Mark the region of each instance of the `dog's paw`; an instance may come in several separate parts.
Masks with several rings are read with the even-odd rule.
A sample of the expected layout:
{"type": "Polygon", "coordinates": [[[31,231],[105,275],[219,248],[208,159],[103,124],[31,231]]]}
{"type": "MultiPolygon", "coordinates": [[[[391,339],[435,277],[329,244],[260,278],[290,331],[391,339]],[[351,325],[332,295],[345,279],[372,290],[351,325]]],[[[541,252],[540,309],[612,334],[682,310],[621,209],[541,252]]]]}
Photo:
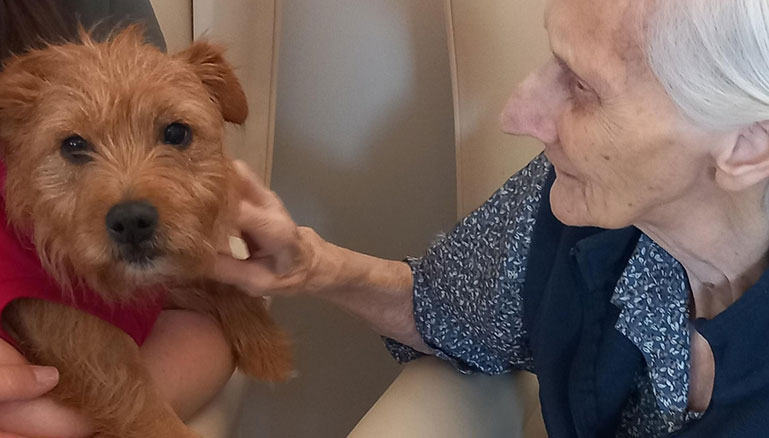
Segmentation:
{"type": "Polygon", "coordinates": [[[291,343],[288,337],[282,331],[275,331],[266,336],[262,335],[260,339],[250,339],[238,348],[238,368],[246,374],[261,380],[270,381],[283,381],[287,380],[295,375],[291,343]]]}

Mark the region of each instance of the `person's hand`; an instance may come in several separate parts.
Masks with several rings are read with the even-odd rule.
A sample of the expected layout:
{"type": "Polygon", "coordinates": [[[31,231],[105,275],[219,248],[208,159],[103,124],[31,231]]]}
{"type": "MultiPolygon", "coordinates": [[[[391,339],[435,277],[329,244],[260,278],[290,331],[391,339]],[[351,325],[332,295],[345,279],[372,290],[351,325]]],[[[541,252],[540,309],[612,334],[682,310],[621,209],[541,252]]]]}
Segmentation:
{"type": "Polygon", "coordinates": [[[0,403],[4,403],[16,401],[25,401],[40,397],[48,392],[55,387],[58,382],[59,374],[56,368],[50,367],[34,366],[26,364],[12,364],[10,365],[0,365],[0,403]]]}
{"type": "MultiPolygon", "coordinates": [[[[0,339],[0,353],[5,353],[0,355],[0,404],[27,401],[39,398],[55,387],[59,380],[59,373],[57,368],[28,365],[15,351],[6,341],[0,339]]],[[[7,433],[0,430],[0,438],[25,438],[19,435],[7,433]]]]}
{"type": "MultiPolygon", "coordinates": [[[[24,363],[17,363],[17,358],[11,359],[7,357],[9,363],[3,360],[0,366],[0,404],[27,401],[39,398],[55,387],[59,380],[59,374],[57,368],[49,367],[34,366],[24,363]]],[[[21,436],[0,431],[0,438],[25,438],[21,436]]],[[[0,351],[8,351],[12,347],[4,341],[0,340],[2,344],[0,351]]]]}
{"type": "Polygon", "coordinates": [[[233,164],[237,175],[241,198],[235,211],[236,223],[248,248],[250,255],[247,260],[239,260],[232,257],[229,253],[218,256],[213,274],[214,279],[223,283],[232,284],[250,295],[259,296],[284,295],[300,292],[311,292],[322,287],[323,273],[317,270],[317,255],[325,243],[311,229],[297,226],[276,194],[265,187],[261,180],[242,162],[236,160],[233,164]]]}
{"type": "Polygon", "coordinates": [[[46,436],[35,433],[40,424],[50,423],[57,427],[57,431],[62,433],[57,438],[73,438],[89,436],[90,430],[86,421],[74,411],[54,404],[55,403],[44,395],[57,385],[60,373],[54,368],[32,366],[12,345],[0,339],[0,438],[32,437],[36,438],[46,436]],[[42,371],[42,379],[38,380],[35,371],[42,371]]]}

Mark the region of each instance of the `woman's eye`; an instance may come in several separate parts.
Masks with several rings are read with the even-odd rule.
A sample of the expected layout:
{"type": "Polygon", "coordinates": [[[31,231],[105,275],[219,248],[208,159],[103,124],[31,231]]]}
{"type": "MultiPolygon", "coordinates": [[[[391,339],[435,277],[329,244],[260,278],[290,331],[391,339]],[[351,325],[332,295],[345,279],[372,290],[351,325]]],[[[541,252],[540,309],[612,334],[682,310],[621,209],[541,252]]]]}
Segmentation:
{"type": "Polygon", "coordinates": [[[572,74],[571,81],[570,79],[572,91],[582,94],[588,93],[592,93],[592,89],[588,85],[578,78],[572,74]]]}
{"type": "Polygon", "coordinates": [[[192,137],[192,133],[190,127],[185,124],[179,122],[175,122],[166,126],[163,133],[163,143],[183,149],[187,147],[191,143],[192,137]]]}
{"type": "Polygon", "coordinates": [[[67,138],[62,141],[60,149],[62,157],[71,163],[80,165],[92,161],[92,157],[90,153],[92,150],[90,143],[82,137],[78,135],[74,135],[67,138]]]}

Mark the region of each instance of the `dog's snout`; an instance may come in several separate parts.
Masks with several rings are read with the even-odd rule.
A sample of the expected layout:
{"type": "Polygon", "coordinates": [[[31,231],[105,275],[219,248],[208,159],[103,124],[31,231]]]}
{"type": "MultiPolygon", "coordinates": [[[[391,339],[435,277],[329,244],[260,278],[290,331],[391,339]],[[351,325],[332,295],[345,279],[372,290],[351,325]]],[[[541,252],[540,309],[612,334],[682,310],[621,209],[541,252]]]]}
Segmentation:
{"type": "Polygon", "coordinates": [[[106,217],[106,223],[107,229],[112,239],[118,243],[123,244],[137,245],[151,239],[154,235],[158,220],[158,213],[156,208],[151,204],[145,201],[131,201],[121,203],[114,206],[110,209],[106,217]]]}

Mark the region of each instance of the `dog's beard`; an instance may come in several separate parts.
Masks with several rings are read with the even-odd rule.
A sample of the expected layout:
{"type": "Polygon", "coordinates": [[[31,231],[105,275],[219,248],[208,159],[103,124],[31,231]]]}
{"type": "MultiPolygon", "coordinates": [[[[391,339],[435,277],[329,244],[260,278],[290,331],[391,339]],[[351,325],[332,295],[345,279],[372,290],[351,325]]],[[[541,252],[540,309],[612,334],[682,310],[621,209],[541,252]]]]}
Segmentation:
{"type": "Polygon", "coordinates": [[[85,239],[79,242],[71,242],[60,236],[44,236],[36,235],[36,244],[43,267],[48,271],[65,291],[70,291],[74,285],[85,285],[109,301],[123,301],[140,298],[145,290],[155,290],[159,287],[176,285],[201,278],[211,270],[216,252],[208,237],[199,235],[192,236],[189,232],[184,232],[184,239],[162,238],[155,239],[151,244],[139,251],[130,250],[127,258],[125,254],[126,250],[121,250],[118,245],[94,239],[85,239]]]}

